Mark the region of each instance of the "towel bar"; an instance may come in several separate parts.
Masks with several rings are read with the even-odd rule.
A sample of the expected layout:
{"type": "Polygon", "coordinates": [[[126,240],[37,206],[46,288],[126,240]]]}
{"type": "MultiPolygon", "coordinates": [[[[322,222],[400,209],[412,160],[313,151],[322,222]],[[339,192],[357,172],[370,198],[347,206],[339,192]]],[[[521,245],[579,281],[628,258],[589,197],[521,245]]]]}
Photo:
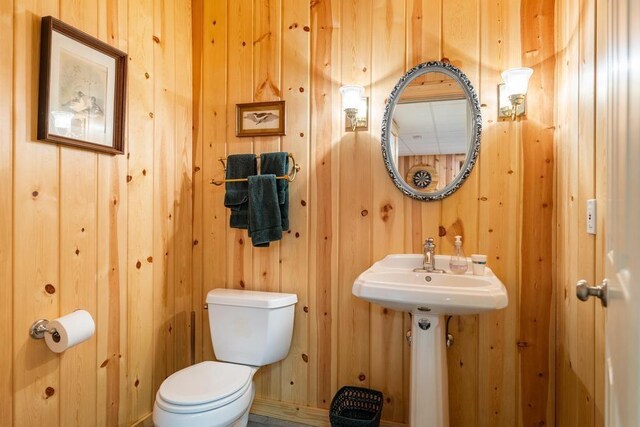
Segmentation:
{"type": "MultiPolygon", "coordinates": [[[[281,176],[277,176],[276,179],[285,179],[292,183],[295,179],[297,174],[301,168],[299,164],[295,160],[293,154],[289,153],[289,157],[291,158],[292,166],[291,170],[288,175],[281,176]]],[[[228,182],[246,182],[249,180],[246,178],[235,178],[233,179],[224,179],[216,181],[212,179],[209,183],[218,186],[228,182]]],[[[228,159],[220,157],[222,158],[217,159],[222,163],[224,171],[226,171],[226,166],[225,161],[228,159]]]]}

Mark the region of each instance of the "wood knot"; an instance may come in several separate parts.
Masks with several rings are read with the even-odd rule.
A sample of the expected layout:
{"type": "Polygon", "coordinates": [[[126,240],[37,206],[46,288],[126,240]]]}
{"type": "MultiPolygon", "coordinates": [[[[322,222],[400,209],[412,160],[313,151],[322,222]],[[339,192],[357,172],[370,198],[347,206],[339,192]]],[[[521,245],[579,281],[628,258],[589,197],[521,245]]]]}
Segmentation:
{"type": "Polygon", "coordinates": [[[154,257],[151,256],[147,257],[147,261],[148,263],[152,263],[153,262],[153,258],[154,257]]]}
{"type": "Polygon", "coordinates": [[[140,269],[142,264],[140,264],[142,263],[138,260],[136,264],[136,268],[139,269],[140,269]]]}
{"type": "Polygon", "coordinates": [[[244,289],[245,287],[245,282],[242,280],[241,279],[239,283],[240,287],[244,289]]]}
{"type": "Polygon", "coordinates": [[[306,204],[307,204],[305,200],[301,200],[301,204],[302,206],[306,206],[306,204]]]}
{"type": "Polygon", "coordinates": [[[388,203],[381,207],[381,217],[384,222],[385,222],[389,219],[391,211],[393,210],[393,206],[390,204],[388,203]]]}
{"type": "Polygon", "coordinates": [[[38,191],[34,191],[33,190],[32,195],[34,198],[38,196],[39,194],[39,192],[38,191]]]}
{"type": "Polygon", "coordinates": [[[359,381],[364,382],[366,379],[366,375],[364,373],[360,373],[360,375],[358,377],[359,381]]]}
{"type": "Polygon", "coordinates": [[[308,355],[304,354],[301,355],[303,356],[301,356],[304,362],[307,363],[308,363],[308,355]]]}
{"type": "Polygon", "coordinates": [[[368,210],[365,209],[361,211],[361,216],[366,217],[368,214],[368,210]]]}
{"type": "Polygon", "coordinates": [[[51,397],[55,394],[55,389],[52,387],[46,387],[45,392],[45,399],[47,399],[51,397]]]}
{"type": "Polygon", "coordinates": [[[309,32],[310,31],[310,27],[308,26],[304,26],[303,29],[305,32],[309,32]]]}
{"type": "Polygon", "coordinates": [[[446,228],[444,226],[440,225],[439,228],[439,237],[443,237],[446,236],[447,232],[446,228]]]}
{"type": "Polygon", "coordinates": [[[154,35],[153,37],[153,41],[156,43],[160,43],[160,41],[159,37],[158,37],[154,35]]]}
{"type": "Polygon", "coordinates": [[[49,294],[54,294],[56,291],[55,287],[51,284],[46,284],[45,287],[45,291],[49,294]]]}
{"type": "Polygon", "coordinates": [[[304,312],[307,313],[309,312],[309,308],[308,306],[304,306],[303,309],[304,312]]]}

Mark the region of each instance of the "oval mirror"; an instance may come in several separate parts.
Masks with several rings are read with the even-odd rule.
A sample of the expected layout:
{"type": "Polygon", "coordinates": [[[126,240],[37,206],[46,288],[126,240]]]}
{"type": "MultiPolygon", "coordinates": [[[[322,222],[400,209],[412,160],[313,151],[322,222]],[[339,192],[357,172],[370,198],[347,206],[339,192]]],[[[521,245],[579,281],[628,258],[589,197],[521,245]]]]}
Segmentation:
{"type": "Polygon", "coordinates": [[[467,77],[457,68],[447,63],[437,61],[420,64],[408,71],[399,81],[391,93],[384,115],[382,126],[382,154],[387,169],[395,185],[406,195],[419,200],[439,200],[455,192],[463,183],[471,172],[479,153],[481,128],[481,111],[476,92],[467,77]]]}

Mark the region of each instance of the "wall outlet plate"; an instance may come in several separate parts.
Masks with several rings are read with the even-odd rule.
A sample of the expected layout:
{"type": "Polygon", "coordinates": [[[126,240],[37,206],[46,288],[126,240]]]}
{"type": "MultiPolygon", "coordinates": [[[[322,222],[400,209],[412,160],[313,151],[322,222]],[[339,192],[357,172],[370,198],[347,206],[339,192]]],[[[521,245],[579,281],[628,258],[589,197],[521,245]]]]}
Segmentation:
{"type": "Polygon", "coordinates": [[[596,235],[596,211],[597,207],[596,203],[596,199],[588,199],[586,206],[586,233],[596,235]]]}

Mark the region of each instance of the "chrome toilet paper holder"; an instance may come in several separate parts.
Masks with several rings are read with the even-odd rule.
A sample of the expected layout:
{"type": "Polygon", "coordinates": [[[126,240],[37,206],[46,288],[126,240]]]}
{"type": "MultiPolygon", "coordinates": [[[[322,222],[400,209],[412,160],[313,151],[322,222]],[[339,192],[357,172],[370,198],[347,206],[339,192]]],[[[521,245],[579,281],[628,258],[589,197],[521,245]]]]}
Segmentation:
{"type": "Polygon", "coordinates": [[[36,339],[42,339],[45,337],[45,333],[51,334],[54,342],[60,342],[60,335],[55,328],[48,328],[49,321],[46,319],[40,319],[33,323],[30,329],[30,334],[31,338],[36,339]]]}

